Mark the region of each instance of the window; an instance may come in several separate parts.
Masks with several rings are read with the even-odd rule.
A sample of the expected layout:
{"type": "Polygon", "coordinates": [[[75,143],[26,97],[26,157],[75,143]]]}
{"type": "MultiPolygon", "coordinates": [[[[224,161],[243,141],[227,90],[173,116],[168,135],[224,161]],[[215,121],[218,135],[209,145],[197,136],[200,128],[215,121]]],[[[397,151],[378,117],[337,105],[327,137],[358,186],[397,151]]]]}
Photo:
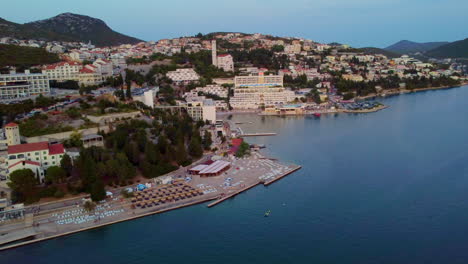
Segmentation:
{"type": "Polygon", "coordinates": [[[44,162],[43,165],[47,166],[49,164],[46,162],[44,162]]]}
{"type": "Polygon", "coordinates": [[[52,159],[55,159],[55,156],[52,156],[52,159]]]}
{"type": "Polygon", "coordinates": [[[38,154],[39,156],[39,152],[35,152],[36,157],[38,154]]]}

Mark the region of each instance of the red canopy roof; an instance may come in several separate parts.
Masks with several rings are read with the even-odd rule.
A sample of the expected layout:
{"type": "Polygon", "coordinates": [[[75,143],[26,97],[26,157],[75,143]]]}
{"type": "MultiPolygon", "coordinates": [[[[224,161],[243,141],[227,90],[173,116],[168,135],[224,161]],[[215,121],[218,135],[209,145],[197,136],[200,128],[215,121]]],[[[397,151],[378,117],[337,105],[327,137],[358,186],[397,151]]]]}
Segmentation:
{"type": "Polygon", "coordinates": [[[11,122],[6,125],[4,126],[7,127],[16,127],[19,125],[13,122],[11,122]]]}

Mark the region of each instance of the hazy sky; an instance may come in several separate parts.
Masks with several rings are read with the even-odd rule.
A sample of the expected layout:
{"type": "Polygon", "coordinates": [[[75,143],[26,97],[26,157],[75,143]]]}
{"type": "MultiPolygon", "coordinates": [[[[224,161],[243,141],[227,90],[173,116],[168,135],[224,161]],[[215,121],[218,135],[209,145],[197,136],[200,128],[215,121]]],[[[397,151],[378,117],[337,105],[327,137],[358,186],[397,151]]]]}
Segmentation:
{"type": "Polygon", "coordinates": [[[116,31],[145,40],[152,40],[219,31],[231,31],[251,33],[257,32],[282,36],[294,36],[307,38],[324,43],[335,42],[345,43],[358,47],[369,46],[384,47],[403,39],[422,42],[433,41],[452,41],[468,38],[468,0],[233,0],[229,1],[217,0],[124,0],[14,0],[1,3],[0,17],[14,22],[21,23],[48,18],[64,12],[72,12],[102,19],[116,31]]]}

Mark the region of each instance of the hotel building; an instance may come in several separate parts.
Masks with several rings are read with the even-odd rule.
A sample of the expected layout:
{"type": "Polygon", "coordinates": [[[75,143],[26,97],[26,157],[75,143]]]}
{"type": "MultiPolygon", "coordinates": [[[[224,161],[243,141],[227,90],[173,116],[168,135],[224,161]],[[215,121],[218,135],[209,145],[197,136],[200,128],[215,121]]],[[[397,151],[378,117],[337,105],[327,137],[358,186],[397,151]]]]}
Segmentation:
{"type": "Polygon", "coordinates": [[[275,106],[285,104],[293,98],[296,94],[292,91],[286,90],[283,86],[283,76],[273,75],[264,76],[261,71],[257,76],[236,76],[235,79],[234,96],[230,98],[230,105],[235,109],[256,109],[263,107],[275,106]]]}
{"type": "Polygon", "coordinates": [[[50,93],[49,79],[46,74],[40,73],[31,73],[28,69],[23,73],[17,73],[13,71],[8,74],[0,74],[0,100],[25,99],[36,96],[41,95],[39,94],[46,95],[50,93]]]}

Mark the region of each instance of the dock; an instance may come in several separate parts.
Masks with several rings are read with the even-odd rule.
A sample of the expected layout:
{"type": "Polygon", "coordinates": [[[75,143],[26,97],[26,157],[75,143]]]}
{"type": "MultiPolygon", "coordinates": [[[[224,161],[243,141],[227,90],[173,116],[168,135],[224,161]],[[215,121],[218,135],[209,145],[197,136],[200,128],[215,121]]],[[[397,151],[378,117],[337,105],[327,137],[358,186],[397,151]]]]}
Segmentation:
{"type": "Polygon", "coordinates": [[[302,168],[301,166],[297,166],[297,167],[277,177],[269,181],[265,182],[264,183],[265,186],[267,186],[277,181],[294,172],[302,168]]]}
{"type": "Polygon", "coordinates": [[[261,183],[263,182],[259,181],[255,183],[245,187],[231,194],[225,196],[207,205],[207,207],[211,208],[212,207],[220,203],[237,195],[243,192],[256,186],[261,183]]]}
{"type": "Polygon", "coordinates": [[[235,192],[225,196],[207,205],[210,208],[223,202],[239,194],[256,186],[263,183],[264,186],[267,186],[277,181],[294,172],[302,168],[301,166],[298,166],[294,168],[275,178],[271,180],[266,182],[262,180],[259,181],[243,188],[235,192]]]}
{"type": "Polygon", "coordinates": [[[267,132],[263,133],[250,133],[240,134],[239,137],[247,137],[264,136],[273,136],[277,135],[277,133],[271,132],[267,132]]]}

